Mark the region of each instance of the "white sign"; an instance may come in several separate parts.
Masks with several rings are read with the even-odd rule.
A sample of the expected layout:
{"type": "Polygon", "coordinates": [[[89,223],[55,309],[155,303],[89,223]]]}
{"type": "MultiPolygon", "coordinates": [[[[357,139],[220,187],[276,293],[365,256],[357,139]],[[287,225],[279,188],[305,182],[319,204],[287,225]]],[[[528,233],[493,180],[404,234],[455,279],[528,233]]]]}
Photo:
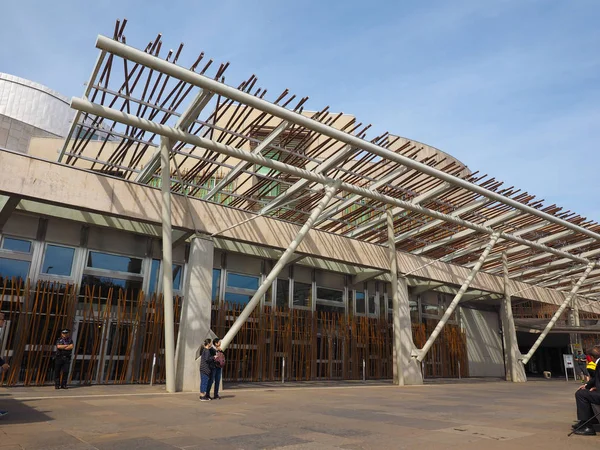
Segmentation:
{"type": "Polygon", "coordinates": [[[574,362],[573,355],[567,354],[565,354],[563,355],[565,368],[572,369],[574,369],[574,362]]]}

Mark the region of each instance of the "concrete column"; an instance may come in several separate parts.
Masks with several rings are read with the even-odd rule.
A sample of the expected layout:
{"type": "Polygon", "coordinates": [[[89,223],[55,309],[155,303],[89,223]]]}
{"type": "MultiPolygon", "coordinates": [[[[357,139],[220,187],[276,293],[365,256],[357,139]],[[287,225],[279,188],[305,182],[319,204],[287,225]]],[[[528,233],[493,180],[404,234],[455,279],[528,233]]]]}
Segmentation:
{"type": "Polygon", "coordinates": [[[504,298],[501,305],[501,317],[505,350],[506,366],[506,380],[514,382],[527,382],[525,371],[525,367],[521,361],[521,354],[518,345],[515,325],[512,310],[512,303],[509,288],[509,281],[507,259],[506,253],[503,253],[502,257],[504,273],[504,298]]]}
{"type": "Polygon", "coordinates": [[[211,316],[212,279],[214,244],[208,237],[195,236],[192,240],[187,268],[188,272],[186,279],[177,344],[176,357],[176,391],[198,391],[200,383],[199,362],[199,349],[205,339],[215,337],[210,328],[211,316]]]}
{"type": "Polygon", "coordinates": [[[406,278],[398,276],[398,265],[394,236],[393,213],[388,209],[387,214],[388,236],[388,246],[392,293],[393,323],[393,383],[401,386],[423,384],[423,380],[419,364],[412,354],[415,347],[412,336],[412,328],[410,314],[409,296],[406,278]]]}
{"type": "Polygon", "coordinates": [[[412,335],[412,328],[410,315],[409,296],[407,283],[405,277],[398,277],[396,293],[397,297],[397,308],[394,309],[394,343],[398,342],[399,353],[396,349],[396,345],[394,345],[394,367],[395,371],[394,378],[398,380],[398,385],[418,385],[423,384],[423,379],[420,365],[416,358],[412,357],[413,350],[415,346],[412,335]]]}

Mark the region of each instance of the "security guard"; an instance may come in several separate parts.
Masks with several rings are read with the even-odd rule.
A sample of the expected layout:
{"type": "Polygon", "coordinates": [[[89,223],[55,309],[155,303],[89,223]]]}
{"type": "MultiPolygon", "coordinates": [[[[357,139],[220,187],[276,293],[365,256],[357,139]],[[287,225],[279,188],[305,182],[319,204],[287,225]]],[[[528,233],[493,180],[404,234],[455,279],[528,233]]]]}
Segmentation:
{"type": "Polygon", "coordinates": [[[70,337],[70,329],[63,329],[61,332],[61,336],[57,341],[56,345],[55,370],[55,389],[67,389],[67,385],[68,373],[70,365],[72,351],[74,347],[72,339],[70,337]]]}

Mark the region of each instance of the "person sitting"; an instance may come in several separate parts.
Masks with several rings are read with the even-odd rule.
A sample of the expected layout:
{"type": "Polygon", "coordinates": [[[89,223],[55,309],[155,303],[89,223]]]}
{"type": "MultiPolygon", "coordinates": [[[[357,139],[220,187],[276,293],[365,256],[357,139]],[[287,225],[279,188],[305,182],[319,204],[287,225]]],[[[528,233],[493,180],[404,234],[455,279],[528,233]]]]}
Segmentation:
{"type": "MultiPolygon", "coordinates": [[[[578,422],[573,425],[574,433],[580,435],[596,435],[593,425],[589,423],[584,426],[584,424],[594,417],[592,404],[600,404],[600,378],[595,370],[590,380],[576,391],[575,396],[577,408],[577,416],[578,422]]],[[[600,345],[595,345],[588,353],[594,360],[596,366],[600,361],[600,345]]]]}

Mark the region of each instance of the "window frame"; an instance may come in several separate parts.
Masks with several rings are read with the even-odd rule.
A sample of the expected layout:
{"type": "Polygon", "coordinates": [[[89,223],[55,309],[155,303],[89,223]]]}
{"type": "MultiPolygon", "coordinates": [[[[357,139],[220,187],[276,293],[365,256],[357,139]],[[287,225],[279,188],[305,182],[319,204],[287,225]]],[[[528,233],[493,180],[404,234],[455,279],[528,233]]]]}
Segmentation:
{"type": "Polygon", "coordinates": [[[43,242],[43,249],[39,271],[38,277],[43,280],[50,281],[55,279],[68,281],[69,280],[74,280],[74,274],[76,266],[78,253],[78,248],[73,246],[63,244],[59,244],[54,242],[43,242]],[[73,258],[71,263],[70,274],[68,275],[49,274],[43,272],[44,268],[44,264],[46,257],[48,246],[60,247],[64,248],[68,248],[73,250],[73,258]]]}

